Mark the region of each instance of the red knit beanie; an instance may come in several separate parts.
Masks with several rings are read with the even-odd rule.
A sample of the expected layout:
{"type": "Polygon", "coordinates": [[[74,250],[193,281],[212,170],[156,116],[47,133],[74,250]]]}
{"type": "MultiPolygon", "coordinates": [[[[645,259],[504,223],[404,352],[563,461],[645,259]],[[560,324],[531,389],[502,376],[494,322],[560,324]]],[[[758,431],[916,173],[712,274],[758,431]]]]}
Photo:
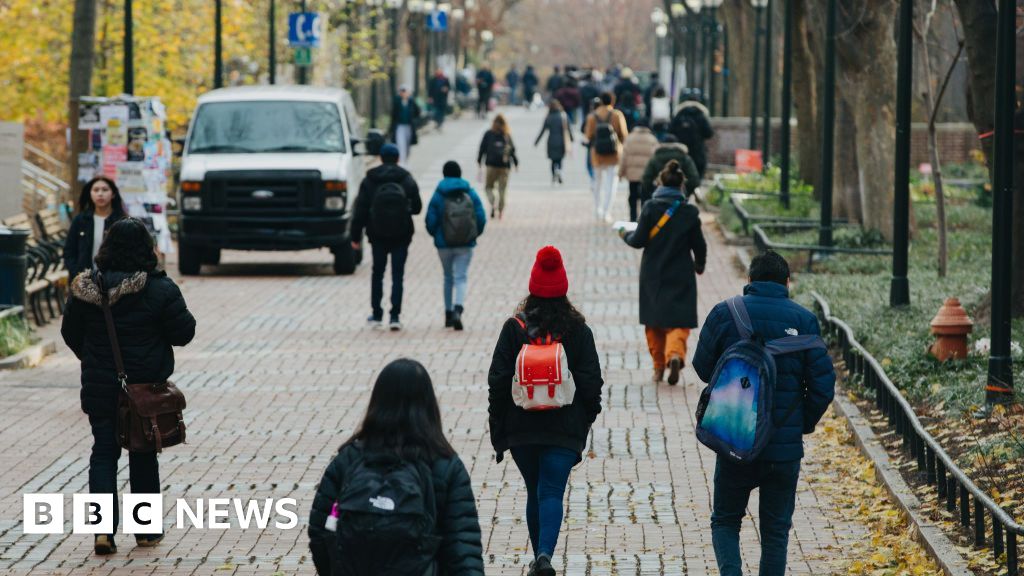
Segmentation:
{"type": "Polygon", "coordinates": [[[546,246],[538,251],[535,263],[532,269],[529,285],[529,291],[531,295],[543,298],[558,298],[566,296],[568,291],[568,280],[560,252],[554,246],[546,246]]]}

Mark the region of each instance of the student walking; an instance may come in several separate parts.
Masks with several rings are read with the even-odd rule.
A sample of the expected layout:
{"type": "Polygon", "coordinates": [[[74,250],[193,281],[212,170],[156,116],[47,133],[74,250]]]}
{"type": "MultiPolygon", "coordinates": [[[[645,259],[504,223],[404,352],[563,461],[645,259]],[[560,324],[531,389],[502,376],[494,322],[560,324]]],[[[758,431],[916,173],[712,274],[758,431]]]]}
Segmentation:
{"type": "MultiPolygon", "coordinates": [[[[94,536],[94,552],[99,555],[117,553],[115,538],[119,521],[117,472],[121,449],[117,429],[119,395],[121,391],[112,342],[103,310],[105,291],[116,333],[120,335],[120,352],[128,384],[165,382],[173,374],[175,365],[172,346],[184,346],[194,338],[196,323],[175,283],[162,271],[157,270],[158,262],[153,239],[145,224],[135,218],[125,218],[111,225],[95,259],[97,270],[86,269],[73,278],[61,329],[62,338],[81,362],[81,408],[88,416],[93,438],[88,477],[90,494],[113,494],[113,532],[94,536]]],[[[161,488],[156,450],[151,452],[129,452],[129,482],[131,493],[160,494],[161,488]]],[[[154,547],[164,538],[162,533],[135,536],[139,547],[154,547]]]]}
{"type": "Polygon", "coordinates": [[[477,72],[475,80],[478,92],[476,108],[476,113],[478,118],[486,118],[487,114],[490,109],[490,102],[496,80],[494,75],[489,68],[485,66],[477,72]]]}
{"type": "Polygon", "coordinates": [[[490,213],[491,218],[501,219],[504,211],[510,171],[513,165],[518,169],[519,163],[508,123],[502,114],[498,114],[495,118],[490,129],[485,133],[480,145],[477,158],[478,168],[486,165],[485,191],[491,208],[490,213]],[[495,199],[495,188],[499,196],[495,199]]]}
{"type": "Polygon", "coordinates": [[[564,494],[571,469],[581,461],[590,430],[601,409],[602,374],[593,334],[582,315],[567,298],[568,280],[559,250],[549,246],[539,250],[529,281],[529,295],[518,307],[514,316],[505,322],[495,348],[489,372],[489,428],[497,463],[502,461],[506,450],[510,450],[514,461],[523,477],[527,489],[526,520],[534,557],[529,574],[536,576],[555,576],[551,565],[563,518],[564,494]],[[545,379],[542,391],[532,396],[525,388],[533,386],[531,376],[517,369],[519,357],[545,374],[562,366],[557,394],[545,379]],[[560,409],[535,409],[542,401],[560,409]],[[570,383],[576,387],[573,395],[566,391],[570,383]]]}
{"type": "Polygon", "coordinates": [[[529,108],[533,102],[536,91],[539,84],[539,79],[533,66],[528,64],[522,78],[523,90],[523,105],[529,108]]]}
{"type": "Polygon", "coordinates": [[[659,176],[661,184],[651,201],[644,205],[635,231],[624,235],[624,239],[631,247],[644,249],[640,273],[640,323],[644,325],[646,337],[653,364],[653,382],[662,382],[667,366],[669,370],[668,383],[675,386],[680,380],[687,353],[687,342],[691,330],[697,327],[697,290],[696,275],[703,273],[706,263],[707,247],[702,232],[698,209],[687,202],[682,190],[684,176],[678,163],[671,161],[659,176]]]}
{"type": "Polygon", "coordinates": [[[671,160],[678,162],[685,176],[685,190],[688,197],[693,197],[700,183],[700,177],[694,162],[688,153],[687,147],[679,142],[672,134],[667,134],[664,140],[656,149],[643,171],[641,178],[641,204],[646,203],[651,197],[657,186],[657,177],[671,160]]]}
{"type": "Polygon", "coordinates": [[[693,159],[700,177],[704,177],[708,163],[706,142],[714,136],[714,131],[709,121],[710,114],[706,106],[702,103],[699,91],[686,91],[681,97],[677,112],[672,120],[670,130],[675,135],[679,142],[686,146],[690,155],[693,159]]]}
{"type": "MultiPolygon", "coordinates": [[[[812,432],[833,399],[835,378],[833,365],[825,346],[775,356],[776,369],[772,415],[774,431],[757,458],[742,464],[735,463],[719,455],[714,476],[713,511],[711,521],[713,546],[721,576],[740,576],[743,572],[740,553],[740,530],[751,490],[760,489],[759,509],[761,550],[760,571],[761,576],[782,576],[785,572],[788,542],[795,505],[795,497],[803,449],[803,436],[812,432]]],[[[762,341],[767,342],[789,336],[821,334],[815,315],[789,299],[790,272],[786,260],[771,250],[754,258],[750,265],[748,285],[744,288],[741,302],[747,313],[751,331],[762,341]]],[[[693,366],[702,381],[711,382],[717,364],[728,348],[740,340],[741,334],[727,302],[715,306],[705,321],[693,359],[693,366]]]]}
{"type": "Polygon", "coordinates": [[[484,575],[480,527],[469,473],[444,434],[440,409],[429,374],[419,362],[401,358],[388,364],[380,373],[373,388],[364,419],[352,437],[343,444],[327,468],[319,484],[311,508],[308,533],[312,558],[318,575],[387,575],[442,574],[473,576],[484,575]]]}
{"type": "Polygon", "coordinates": [[[627,137],[624,144],[622,158],[619,168],[619,178],[627,180],[629,187],[628,205],[630,221],[637,222],[638,209],[641,204],[642,192],[642,181],[645,168],[659,145],[657,139],[647,126],[645,120],[641,120],[631,133],[627,137]]]}
{"type": "Polygon", "coordinates": [[[426,229],[434,239],[444,274],[445,328],[450,327],[457,331],[463,330],[464,303],[467,290],[468,272],[478,237],[484,232],[486,215],[480,198],[469,182],[462,178],[462,170],[458,163],[449,160],[443,167],[443,179],[438,185],[428,205],[426,217],[426,229]]]}
{"type": "Polygon", "coordinates": [[[418,144],[417,128],[421,114],[420,108],[413,97],[408,87],[403,85],[393,100],[389,132],[391,140],[396,143],[399,153],[399,163],[404,167],[407,163],[411,146],[418,144]]]}
{"type": "Polygon", "coordinates": [[[73,218],[65,242],[63,257],[69,278],[73,279],[84,270],[92,270],[95,266],[94,261],[98,253],[105,234],[112,224],[124,218],[126,213],[121,196],[115,181],[105,176],[97,176],[86,183],[82,188],[78,205],[81,212],[73,218]]]}
{"type": "Polygon", "coordinates": [[[600,97],[600,104],[588,117],[585,130],[585,137],[589,144],[592,163],[595,173],[592,183],[592,191],[594,198],[596,216],[599,220],[612,221],[611,210],[617,182],[616,175],[623,143],[628,133],[626,119],[620,111],[613,108],[615,100],[611,92],[603,92],[600,97]]]}
{"type": "Polygon", "coordinates": [[[567,139],[569,143],[574,142],[571,126],[571,122],[558,100],[552,100],[549,106],[549,111],[541,130],[535,142],[535,147],[539,144],[545,133],[548,133],[547,146],[547,155],[551,163],[551,169],[552,183],[563,184],[562,169],[562,163],[568,149],[567,139]]]}
{"type": "Polygon", "coordinates": [[[393,331],[402,330],[400,316],[402,309],[404,270],[414,231],[412,216],[421,213],[422,203],[416,182],[407,170],[398,165],[400,155],[397,146],[388,143],[380,149],[381,165],[369,170],[361,185],[355,203],[351,227],[352,249],[360,251],[364,229],[372,246],[371,313],[367,323],[374,328],[383,327],[383,280],[389,256],[391,260],[392,284],[389,328],[393,331]]]}
{"type": "Polygon", "coordinates": [[[434,120],[438,131],[440,131],[445,120],[447,114],[449,94],[451,90],[451,82],[442,69],[438,68],[435,72],[434,76],[430,81],[428,88],[428,93],[434,120]]]}

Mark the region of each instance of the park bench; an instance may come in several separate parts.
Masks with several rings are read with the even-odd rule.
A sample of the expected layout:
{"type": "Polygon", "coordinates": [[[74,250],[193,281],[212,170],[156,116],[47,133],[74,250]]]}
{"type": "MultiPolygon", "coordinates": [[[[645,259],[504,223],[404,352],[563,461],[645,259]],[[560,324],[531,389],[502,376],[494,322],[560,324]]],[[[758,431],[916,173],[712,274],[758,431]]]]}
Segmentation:
{"type": "Polygon", "coordinates": [[[67,294],[68,282],[68,273],[64,266],[63,255],[63,241],[66,235],[57,212],[53,210],[42,210],[33,217],[23,213],[4,219],[2,223],[9,228],[27,230],[31,234],[26,242],[26,270],[25,293],[27,303],[36,324],[41,326],[62,313],[67,294]]]}

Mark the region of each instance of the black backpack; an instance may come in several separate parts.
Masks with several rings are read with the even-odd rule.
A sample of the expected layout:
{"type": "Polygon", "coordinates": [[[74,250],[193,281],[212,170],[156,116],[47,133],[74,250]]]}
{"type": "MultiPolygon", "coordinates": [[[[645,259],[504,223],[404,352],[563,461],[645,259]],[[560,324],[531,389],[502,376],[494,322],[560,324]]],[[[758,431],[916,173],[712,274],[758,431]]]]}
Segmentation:
{"type": "Polygon", "coordinates": [[[510,161],[510,152],[511,144],[506,136],[502,134],[497,137],[491,138],[490,142],[487,149],[486,160],[486,165],[494,167],[505,167],[509,165],[510,161]]]}
{"type": "Polygon", "coordinates": [[[442,234],[447,247],[464,247],[472,243],[478,236],[478,224],[476,210],[468,191],[463,190],[444,196],[444,206],[442,218],[442,234]]]}
{"type": "Polygon", "coordinates": [[[597,154],[602,155],[612,155],[618,153],[618,137],[611,123],[613,112],[609,111],[603,120],[595,111],[594,116],[596,124],[594,143],[594,148],[597,154]]]}
{"type": "Polygon", "coordinates": [[[374,194],[370,209],[370,221],[374,239],[393,240],[405,238],[409,236],[412,230],[412,220],[408,198],[404,188],[397,182],[385,182],[378,187],[374,194]]]}
{"type": "Polygon", "coordinates": [[[393,454],[361,453],[345,473],[345,478],[337,497],[338,518],[331,563],[333,576],[408,576],[433,575],[436,571],[435,559],[442,539],[436,532],[437,510],[432,472],[426,463],[405,461],[393,454]]]}

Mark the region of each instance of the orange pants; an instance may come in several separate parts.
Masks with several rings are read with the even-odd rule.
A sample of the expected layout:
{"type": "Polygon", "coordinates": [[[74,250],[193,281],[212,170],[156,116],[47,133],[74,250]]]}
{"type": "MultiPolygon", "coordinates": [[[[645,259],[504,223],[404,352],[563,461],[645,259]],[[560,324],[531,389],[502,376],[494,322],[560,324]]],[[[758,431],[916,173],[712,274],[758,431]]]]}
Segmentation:
{"type": "Polygon", "coordinates": [[[685,361],[687,352],[687,341],[691,330],[687,328],[658,328],[647,326],[645,330],[648,345],[655,369],[663,369],[670,358],[677,356],[685,361]]]}

